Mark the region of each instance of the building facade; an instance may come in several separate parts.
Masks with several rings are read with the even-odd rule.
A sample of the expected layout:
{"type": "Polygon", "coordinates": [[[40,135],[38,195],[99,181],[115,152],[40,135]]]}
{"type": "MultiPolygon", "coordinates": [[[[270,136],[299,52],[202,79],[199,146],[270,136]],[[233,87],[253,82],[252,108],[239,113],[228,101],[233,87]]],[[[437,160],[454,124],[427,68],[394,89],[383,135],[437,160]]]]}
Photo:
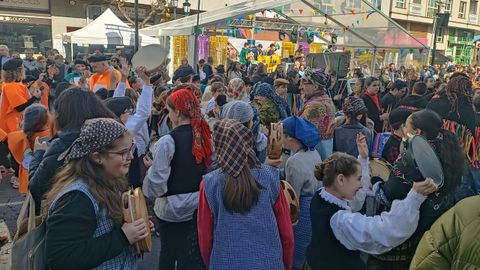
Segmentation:
{"type": "Polygon", "coordinates": [[[480,6],[478,1],[464,0],[393,0],[388,2],[389,8],[389,16],[395,20],[406,29],[423,42],[429,46],[433,47],[433,27],[434,17],[437,12],[441,12],[450,13],[449,22],[448,27],[442,27],[439,31],[436,42],[437,50],[448,57],[453,57],[456,63],[471,64],[476,53],[475,45],[472,38],[480,32],[479,13],[480,6]]]}

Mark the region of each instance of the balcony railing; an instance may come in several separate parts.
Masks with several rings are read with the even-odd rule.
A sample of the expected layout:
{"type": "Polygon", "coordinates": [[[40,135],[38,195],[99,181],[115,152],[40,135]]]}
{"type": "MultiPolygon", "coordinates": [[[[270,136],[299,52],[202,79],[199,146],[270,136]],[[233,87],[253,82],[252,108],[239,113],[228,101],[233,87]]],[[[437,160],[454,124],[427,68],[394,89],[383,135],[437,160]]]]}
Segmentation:
{"type": "Polygon", "coordinates": [[[476,14],[470,14],[468,18],[468,22],[473,24],[477,24],[478,22],[478,15],[476,14]]]}
{"type": "Polygon", "coordinates": [[[422,16],[422,8],[421,4],[415,3],[410,3],[409,10],[410,15],[413,15],[422,16]]]}

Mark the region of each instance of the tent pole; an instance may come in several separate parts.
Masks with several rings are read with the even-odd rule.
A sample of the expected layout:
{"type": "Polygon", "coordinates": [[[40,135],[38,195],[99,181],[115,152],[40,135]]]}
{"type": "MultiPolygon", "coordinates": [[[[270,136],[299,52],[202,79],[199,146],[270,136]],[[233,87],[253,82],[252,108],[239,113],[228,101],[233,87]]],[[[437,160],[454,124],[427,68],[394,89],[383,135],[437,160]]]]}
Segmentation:
{"type": "Polygon", "coordinates": [[[138,8],[138,0],[136,0],[134,1],[134,5],[135,27],[135,37],[134,52],[137,52],[139,48],[139,25],[138,8]]]}
{"type": "Polygon", "coordinates": [[[74,56],[73,49],[73,43],[70,39],[70,48],[71,52],[70,50],[71,57],[71,61],[73,62],[76,60],[72,57],[74,56]]]}
{"type": "Polygon", "coordinates": [[[200,9],[200,1],[202,0],[198,0],[197,11],[196,24],[194,28],[194,39],[195,37],[194,44],[194,55],[193,59],[194,63],[192,63],[193,66],[195,71],[198,73],[198,32],[199,23],[200,9]]]}
{"type": "Polygon", "coordinates": [[[377,48],[375,46],[373,49],[372,59],[371,68],[371,76],[374,76],[375,74],[375,65],[377,52],[377,48]]]}

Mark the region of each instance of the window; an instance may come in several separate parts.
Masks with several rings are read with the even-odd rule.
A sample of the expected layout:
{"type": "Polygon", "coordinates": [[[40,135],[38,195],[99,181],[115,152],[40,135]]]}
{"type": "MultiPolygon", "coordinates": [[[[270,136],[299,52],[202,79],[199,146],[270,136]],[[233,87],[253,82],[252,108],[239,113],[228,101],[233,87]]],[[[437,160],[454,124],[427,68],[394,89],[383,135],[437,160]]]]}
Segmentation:
{"type": "Polygon", "coordinates": [[[405,0],[396,0],[396,2],[395,7],[398,8],[406,8],[406,4],[405,0]]]}
{"type": "Polygon", "coordinates": [[[87,8],[87,18],[88,22],[95,20],[98,17],[107,9],[103,6],[99,5],[88,5],[87,8]]]}
{"type": "Polygon", "coordinates": [[[445,3],[445,12],[447,12],[451,13],[452,9],[452,0],[446,0],[445,3]]]}
{"type": "Polygon", "coordinates": [[[466,8],[467,2],[463,1],[461,1],[459,7],[459,11],[458,18],[460,18],[464,19],[465,17],[466,8]]]}
{"type": "Polygon", "coordinates": [[[377,8],[381,10],[381,5],[382,1],[380,0],[371,0],[371,4],[377,8]]]}
{"type": "Polygon", "coordinates": [[[437,5],[436,0],[429,0],[428,2],[427,13],[427,17],[432,18],[433,18],[435,14],[437,9],[437,5]]]}
{"type": "Polygon", "coordinates": [[[446,29],[442,28],[438,30],[436,42],[439,43],[443,43],[444,41],[444,33],[445,31],[444,30],[446,29]]]}

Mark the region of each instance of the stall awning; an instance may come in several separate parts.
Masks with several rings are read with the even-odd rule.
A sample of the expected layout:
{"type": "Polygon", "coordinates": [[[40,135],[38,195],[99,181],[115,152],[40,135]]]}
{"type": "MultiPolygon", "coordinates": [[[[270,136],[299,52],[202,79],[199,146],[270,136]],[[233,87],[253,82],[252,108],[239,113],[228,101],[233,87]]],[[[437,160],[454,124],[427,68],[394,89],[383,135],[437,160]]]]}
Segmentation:
{"type": "MultiPolygon", "coordinates": [[[[76,31],[64,34],[63,39],[65,42],[81,44],[89,44],[116,45],[133,46],[135,41],[134,36],[134,29],[131,28],[113,13],[112,9],[108,9],[93,21],[86,26],[76,31]]],[[[158,39],[143,34],[139,36],[141,45],[144,46],[150,44],[157,44],[159,43],[158,39]]]]}
{"type": "MultiPolygon", "coordinates": [[[[368,48],[387,48],[424,49],[428,47],[397,23],[365,0],[333,1],[309,0],[251,0],[212,11],[201,13],[198,27],[214,27],[218,34],[220,29],[247,28],[256,28],[268,30],[283,30],[288,34],[292,31],[303,33],[310,32],[327,42],[331,41],[330,33],[337,35],[337,45],[343,47],[368,48]],[[247,18],[252,14],[256,14],[254,21],[247,18]],[[267,12],[276,16],[265,16],[267,12]]],[[[142,29],[141,33],[151,36],[166,36],[189,35],[194,33],[197,19],[196,15],[195,15],[142,29]]]]}

